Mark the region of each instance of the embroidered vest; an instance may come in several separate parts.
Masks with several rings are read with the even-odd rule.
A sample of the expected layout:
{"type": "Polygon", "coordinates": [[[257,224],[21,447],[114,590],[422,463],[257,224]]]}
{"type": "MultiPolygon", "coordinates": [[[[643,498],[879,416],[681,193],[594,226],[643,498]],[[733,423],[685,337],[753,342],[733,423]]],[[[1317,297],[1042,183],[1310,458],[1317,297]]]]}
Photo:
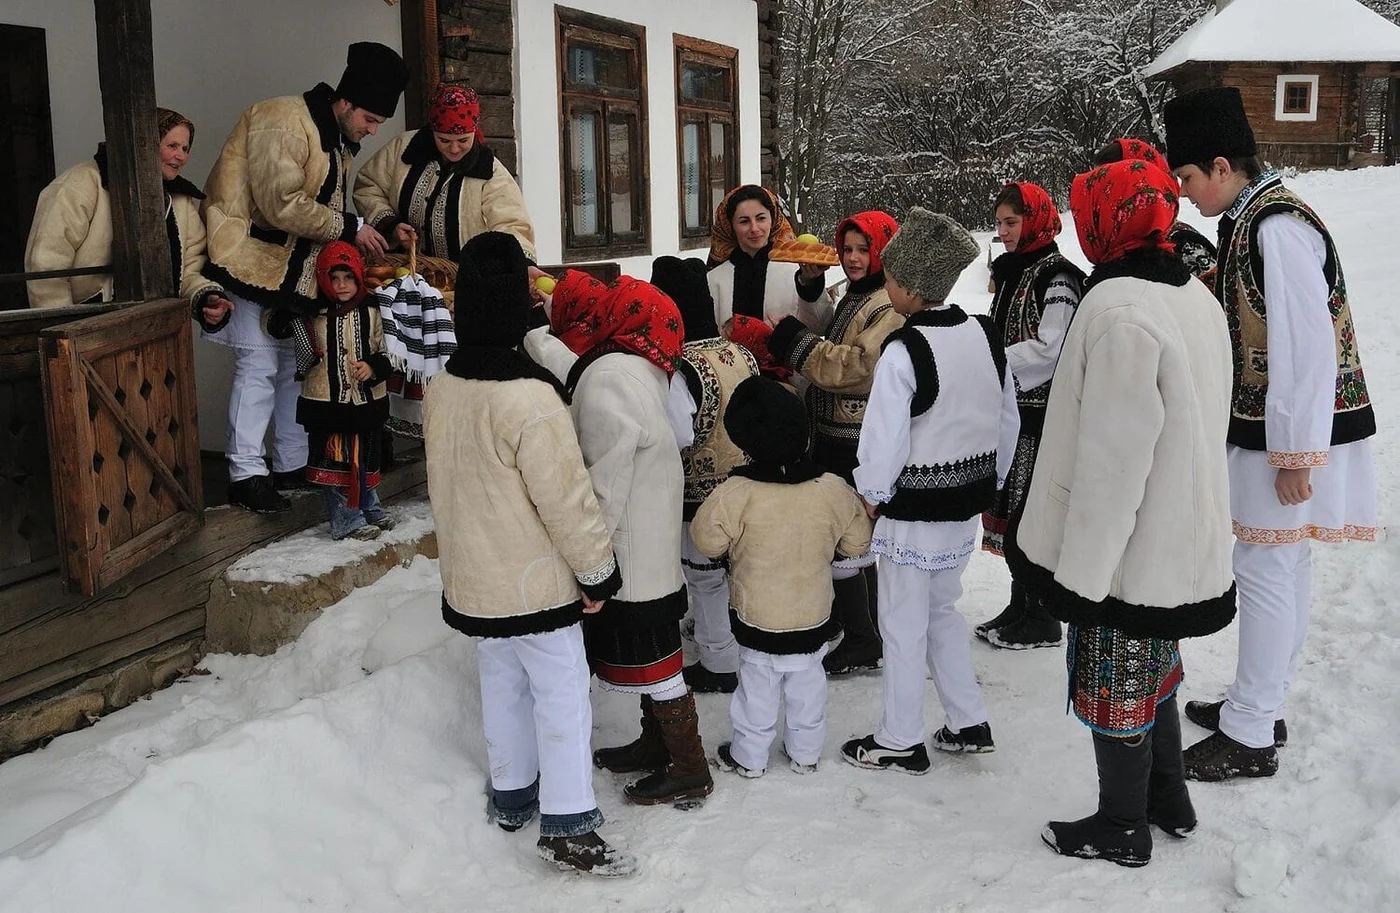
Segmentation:
{"type": "Polygon", "coordinates": [[[748,462],[743,452],[730,439],[724,427],[723,416],[733,390],[746,378],[760,374],[757,361],[747,349],[723,339],[715,338],[685,343],[681,359],[699,379],[700,392],[694,424],[696,437],[691,445],[681,451],[684,479],[683,497],[685,518],[689,519],[715,487],[728,478],[731,470],[748,462]]]}
{"type": "Polygon", "coordinates": [[[1222,233],[1228,232],[1228,244],[1222,243],[1216,295],[1223,303],[1232,344],[1234,379],[1228,442],[1245,449],[1263,451],[1268,449],[1265,432],[1265,408],[1268,386],[1268,346],[1266,292],[1263,276],[1263,264],[1257,241],[1258,227],[1264,218],[1281,213],[1296,217],[1320,232],[1326,247],[1324,273],[1329,289],[1328,306],[1334,329],[1337,368],[1331,445],[1337,445],[1367,438],[1375,433],[1376,426],[1362,368],[1342,270],[1332,237],[1317,214],[1279,181],[1267,182],[1252,194],[1231,224],[1225,222],[1222,233]]]}
{"type": "MultiPolygon", "coordinates": [[[[1003,349],[1037,337],[1045,293],[1052,279],[1060,273],[1069,273],[1083,282],[1083,272],[1057,250],[1041,258],[1025,268],[1015,289],[1007,296],[998,295],[993,303],[992,318],[1002,331],[1003,349]]],[[[1017,391],[1017,403],[1022,410],[1035,409],[1042,416],[1048,402],[1051,383],[1047,382],[1033,389],[1017,391]]]]}
{"type": "MultiPolygon", "coordinates": [[[[852,448],[858,446],[861,424],[869,397],[869,383],[863,392],[849,391],[833,392],[812,384],[807,389],[805,397],[814,437],[852,448]]],[[[877,289],[865,294],[845,296],[838,306],[824,338],[839,345],[850,345],[856,338],[893,308],[883,290],[877,289]]],[[[795,352],[791,362],[799,365],[806,357],[806,353],[795,352]]],[[[813,346],[822,339],[814,335],[805,337],[804,342],[813,346]]]]}

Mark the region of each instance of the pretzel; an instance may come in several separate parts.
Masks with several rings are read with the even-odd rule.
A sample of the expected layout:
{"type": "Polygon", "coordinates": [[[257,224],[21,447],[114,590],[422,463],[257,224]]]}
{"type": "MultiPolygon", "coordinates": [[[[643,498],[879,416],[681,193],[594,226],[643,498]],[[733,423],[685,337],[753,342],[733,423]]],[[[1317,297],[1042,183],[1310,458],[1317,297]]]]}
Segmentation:
{"type": "Polygon", "coordinates": [[[827,267],[839,265],[840,260],[835,248],[819,243],[803,242],[795,240],[782,240],[774,242],[768,256],[769,262],[784,262],[827,267]]]}

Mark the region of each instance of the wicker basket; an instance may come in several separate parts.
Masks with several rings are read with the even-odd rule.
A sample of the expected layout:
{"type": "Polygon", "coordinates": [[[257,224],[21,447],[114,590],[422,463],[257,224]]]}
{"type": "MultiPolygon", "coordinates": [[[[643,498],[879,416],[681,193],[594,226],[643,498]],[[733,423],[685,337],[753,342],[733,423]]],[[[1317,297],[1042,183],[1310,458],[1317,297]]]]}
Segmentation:
{"type": "Polygon", "coordinates": [[[457,264],[449,259],[429,256],[419,256],[414,249],[407,254],[387,254],[367,262],[367,283],[373,287],[392,280],[392,270],[405,267],[411,272],[420,273],[428,283],[442,292],[449,293],[453,290],[457,273],[457,264]],[[388,278],[373,275],[377,271],[387,270],[391,271],[388,278]]]}

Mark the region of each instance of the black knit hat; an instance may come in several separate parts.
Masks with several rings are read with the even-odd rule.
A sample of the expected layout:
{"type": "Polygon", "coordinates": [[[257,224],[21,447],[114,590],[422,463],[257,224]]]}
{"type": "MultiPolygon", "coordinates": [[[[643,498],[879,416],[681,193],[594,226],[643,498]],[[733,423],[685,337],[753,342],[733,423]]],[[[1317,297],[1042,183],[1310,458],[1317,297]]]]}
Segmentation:
{"type": "Polygon", "coordinates": [[[1210,162],[1217,158],[1236,159],[1257,155],[1255,138],[1247,117],[1239,89],[1234,87],[1215,87],[1178,96],[1168,101],[1163,110],[1168,164],[1173,170],[1182,166],[1210,162]]]}
{"type": "Polygon", "coordinates": [[[775,464],[792,464],[800,462],[806,454],[809,437],[809,423],[806,410],[801,400],[779,382],[755,375],[742,381],[730,396],[724,415],[724,427],[731,440],[756,463],[775,464]]]}
{"type": "Polygon", "coordinates": [[[384,118],[390,118],[395,114],[399,98],[403,93],[407,80],[407,70],[399,54],[385,45],[373,42],[357,42],[350,45],[347,54],[347,64],[334,95],[384,118]]]}
{"type": "Polygon", "coordinates": [[[529,286],[528,261],[517,238],[509,233],[490,231],[475,236],[464,245],[458,259],[458,271],[455,284],[455,328],[459,346],[497,347],[512,348],[519,345],[531,324],[531,310],[534,305],[529,286]]]}
{"type": "Polygon", "coordinates": [[[670,298],[677,305],[682,317],[685,341],[715,338],[720,335],[714,316],[714,305],[707,281],[705,262],[697,258],[683,259],[671,256],[661,256],[654,261],[650,282],[670,298]]]}

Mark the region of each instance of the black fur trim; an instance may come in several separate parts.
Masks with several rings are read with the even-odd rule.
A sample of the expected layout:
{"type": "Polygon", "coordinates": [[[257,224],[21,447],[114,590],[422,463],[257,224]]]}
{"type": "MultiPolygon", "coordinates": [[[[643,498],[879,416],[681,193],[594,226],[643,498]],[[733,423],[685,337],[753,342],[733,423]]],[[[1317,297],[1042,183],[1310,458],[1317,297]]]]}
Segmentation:
{"type": "Polygon", "coordinates": [[[731,608],[729,612],[732,629],[736,642],[747,648],[777,655],[794,655],[814,652],[834,637],[840,630],[840,621],[832,614],[819,627],[803,630],[771,631],[751,626],[742,621],[735,610],[731,608]]]}
{"type": "Polygon", "coordinates": [[[900,328],[887,337],[882,344],[882,353],[892,343],[898,341],[904,344],[915,373],[915,391],[910,406],[911,417],[916,417],[928,411],[937,400],[939,385],[937,368],[931,347],[923,335],[907,323],[904,327],[900,328]]]}
{"type": "Polygon", "coordinates": [[[461,172],[464,177],[487,180],[493,175],[495,156],[490,147],[478,141],[462,160],[456,163],[449,163],[442,159],[438,151],[431,128],[423,126],[410,140],[401,154],[401,162],[410,165],[425,165],[437,160],[446,169],[461,172]]]}
{"type": "Polygon", "coordinates": [[[571,402],[568,393],[553,374],[539,365],[519,350],[494,347],[459,347],[449,359],[444,369],[448,373],[468,380],[503,381],[530,379],[544,382],[557,392],[565,404],[571,402]]]}
{"type": "MultiPolygon", "coordinates": [[[[1361,408],[1333,414],[1330,446],[1337,446],[1373,437],[1377,431],[1375,416],[1371,404],[1361,408]]],[[[1232,414],[1227,431],[1227,443],[1247,450],[1260,451],[1269,451],[1266,439],[1266,422],[1262,419],[1245,419],[1232,414]]]]}
{"type": "Polygon", "coordinates": [[[906,318],[905,327],[950,327],[960,325],[968,319],[968,315],[956,304],[935,308],[925,308],[906,318]]]}
{"type": "Polygon", "coordinates": [[[848,283],[845,295],[868,295],[883,287],[886,283],[885,274],[881,270],[862,278],[848,283]]]}
{"type": "Polygon", "coordinates": [[[359,144],[350,142],[344,138],[336,121],[332,106],[336,97],[335,89],[323,82],[302,94],[310,116],[318,130],[322,152],[330,153],[343,143],[354,154],[359,152],[359,144]]]}
{"type": "Polygon", "coordinates": [[[296,405],[296,421],[308,430],[347,433],[357,432],[364,433],[380,430],[389,417],[389,403],[387,398],[375,399],[361,405],[328,402],[298,397],[296,405]]]}
{"type": "Polygon", "coordinates": [[[752,462],[732,469],[730,475],[761,482],[780,484],[798,484],[816,479],[823,474],[823,470],[805,454],[800,460],[786,464],[752,462]]]}
{"type": "Polygon", "coordinates": [[[819,276],[804,282],[802,274],[799,269],[794,274],[795,287],[800,298],[805,302],[811,303],[817,301],[825,290],[825,284],[823,276],[819,276]]]}
{"type": "Polygon", "coordinates": [[[577,583],[585,596],[593,600],[604,600],[611,599],[622,587],[622,578],[620,569],[614,560],[612,573],[601,583],[594,585],[585,584],[581,580],[577,583]]]}
{"type": "Polygon", "coordinates": [[[1111,596],[1101,601],[1092,601],[1059,584],[1051,571],[1032,562],[1019,547],[1013,535],[1009,535],[1004,543],[1006,559],[1013,578],[1022,584],[1032,596],[1041,599],[1047,611],[1060,620],[1082,627],[1106,626],[1132,637],[1147,637],[1169,640],[1210,635],[1229,625],[1236,615],[1236,589],[1234,583],[1220,596],[1169,608],[1132,604],[1111,596]]]}
{"type": "MultiPolygon", "coordinates": [[[[778,322],[768,340],[768,347],[771,354],[776,361],[783,364],[788,364],[790,356],[795,346],[797,340],[802,334],[811,332],[797,317],[789,315],[778,322]]],[[[796,370],[800,370],[795,366],[790,366],[796,370]]]]}
{"type": "Polygon", "coordinates": [[[628,627],[649,628],[664,624],[678,623],[689,609],[686,588],[683,584],[677,591],[658,598],[647,600],[623,600],[615,598],[608,599],[600,613],[590,617],[604,622],[613,627],[628,627]]]}
{"type": "Polygon", "coordinates": [[[192,316],[207,333],[217,332],[230,322],[232,311],[226,311],[218,323],[212,325],[207,323],[202,312],[205,303],[209,297],[216,295],[224,296],[223,290],[218,288],[211,288],[202,292],[192,303],[192,316]]]}
{"type": "Polygon", "coordinates": [[[442,601],[442,616],[447,625],[465,635],[490,638],[500,638],[545,633],[565,628],[580,621],[583,617],[583,604],[580,600],[558,607],[520,615],[499,617],[486,617],[465,615],[453,609],[444,594],[442,601]]]}
{"type": "Polygon", "coordinates": [[[1161,283],[1176,287],[1183,287],[1194,277],[1179,255],[1153,247],[1134,249],[1118,259],[1096,266],[1083,285],[1083,293],[1087,292],[1096,285],[1109,279],[1126,277],[1161,283]]]}

